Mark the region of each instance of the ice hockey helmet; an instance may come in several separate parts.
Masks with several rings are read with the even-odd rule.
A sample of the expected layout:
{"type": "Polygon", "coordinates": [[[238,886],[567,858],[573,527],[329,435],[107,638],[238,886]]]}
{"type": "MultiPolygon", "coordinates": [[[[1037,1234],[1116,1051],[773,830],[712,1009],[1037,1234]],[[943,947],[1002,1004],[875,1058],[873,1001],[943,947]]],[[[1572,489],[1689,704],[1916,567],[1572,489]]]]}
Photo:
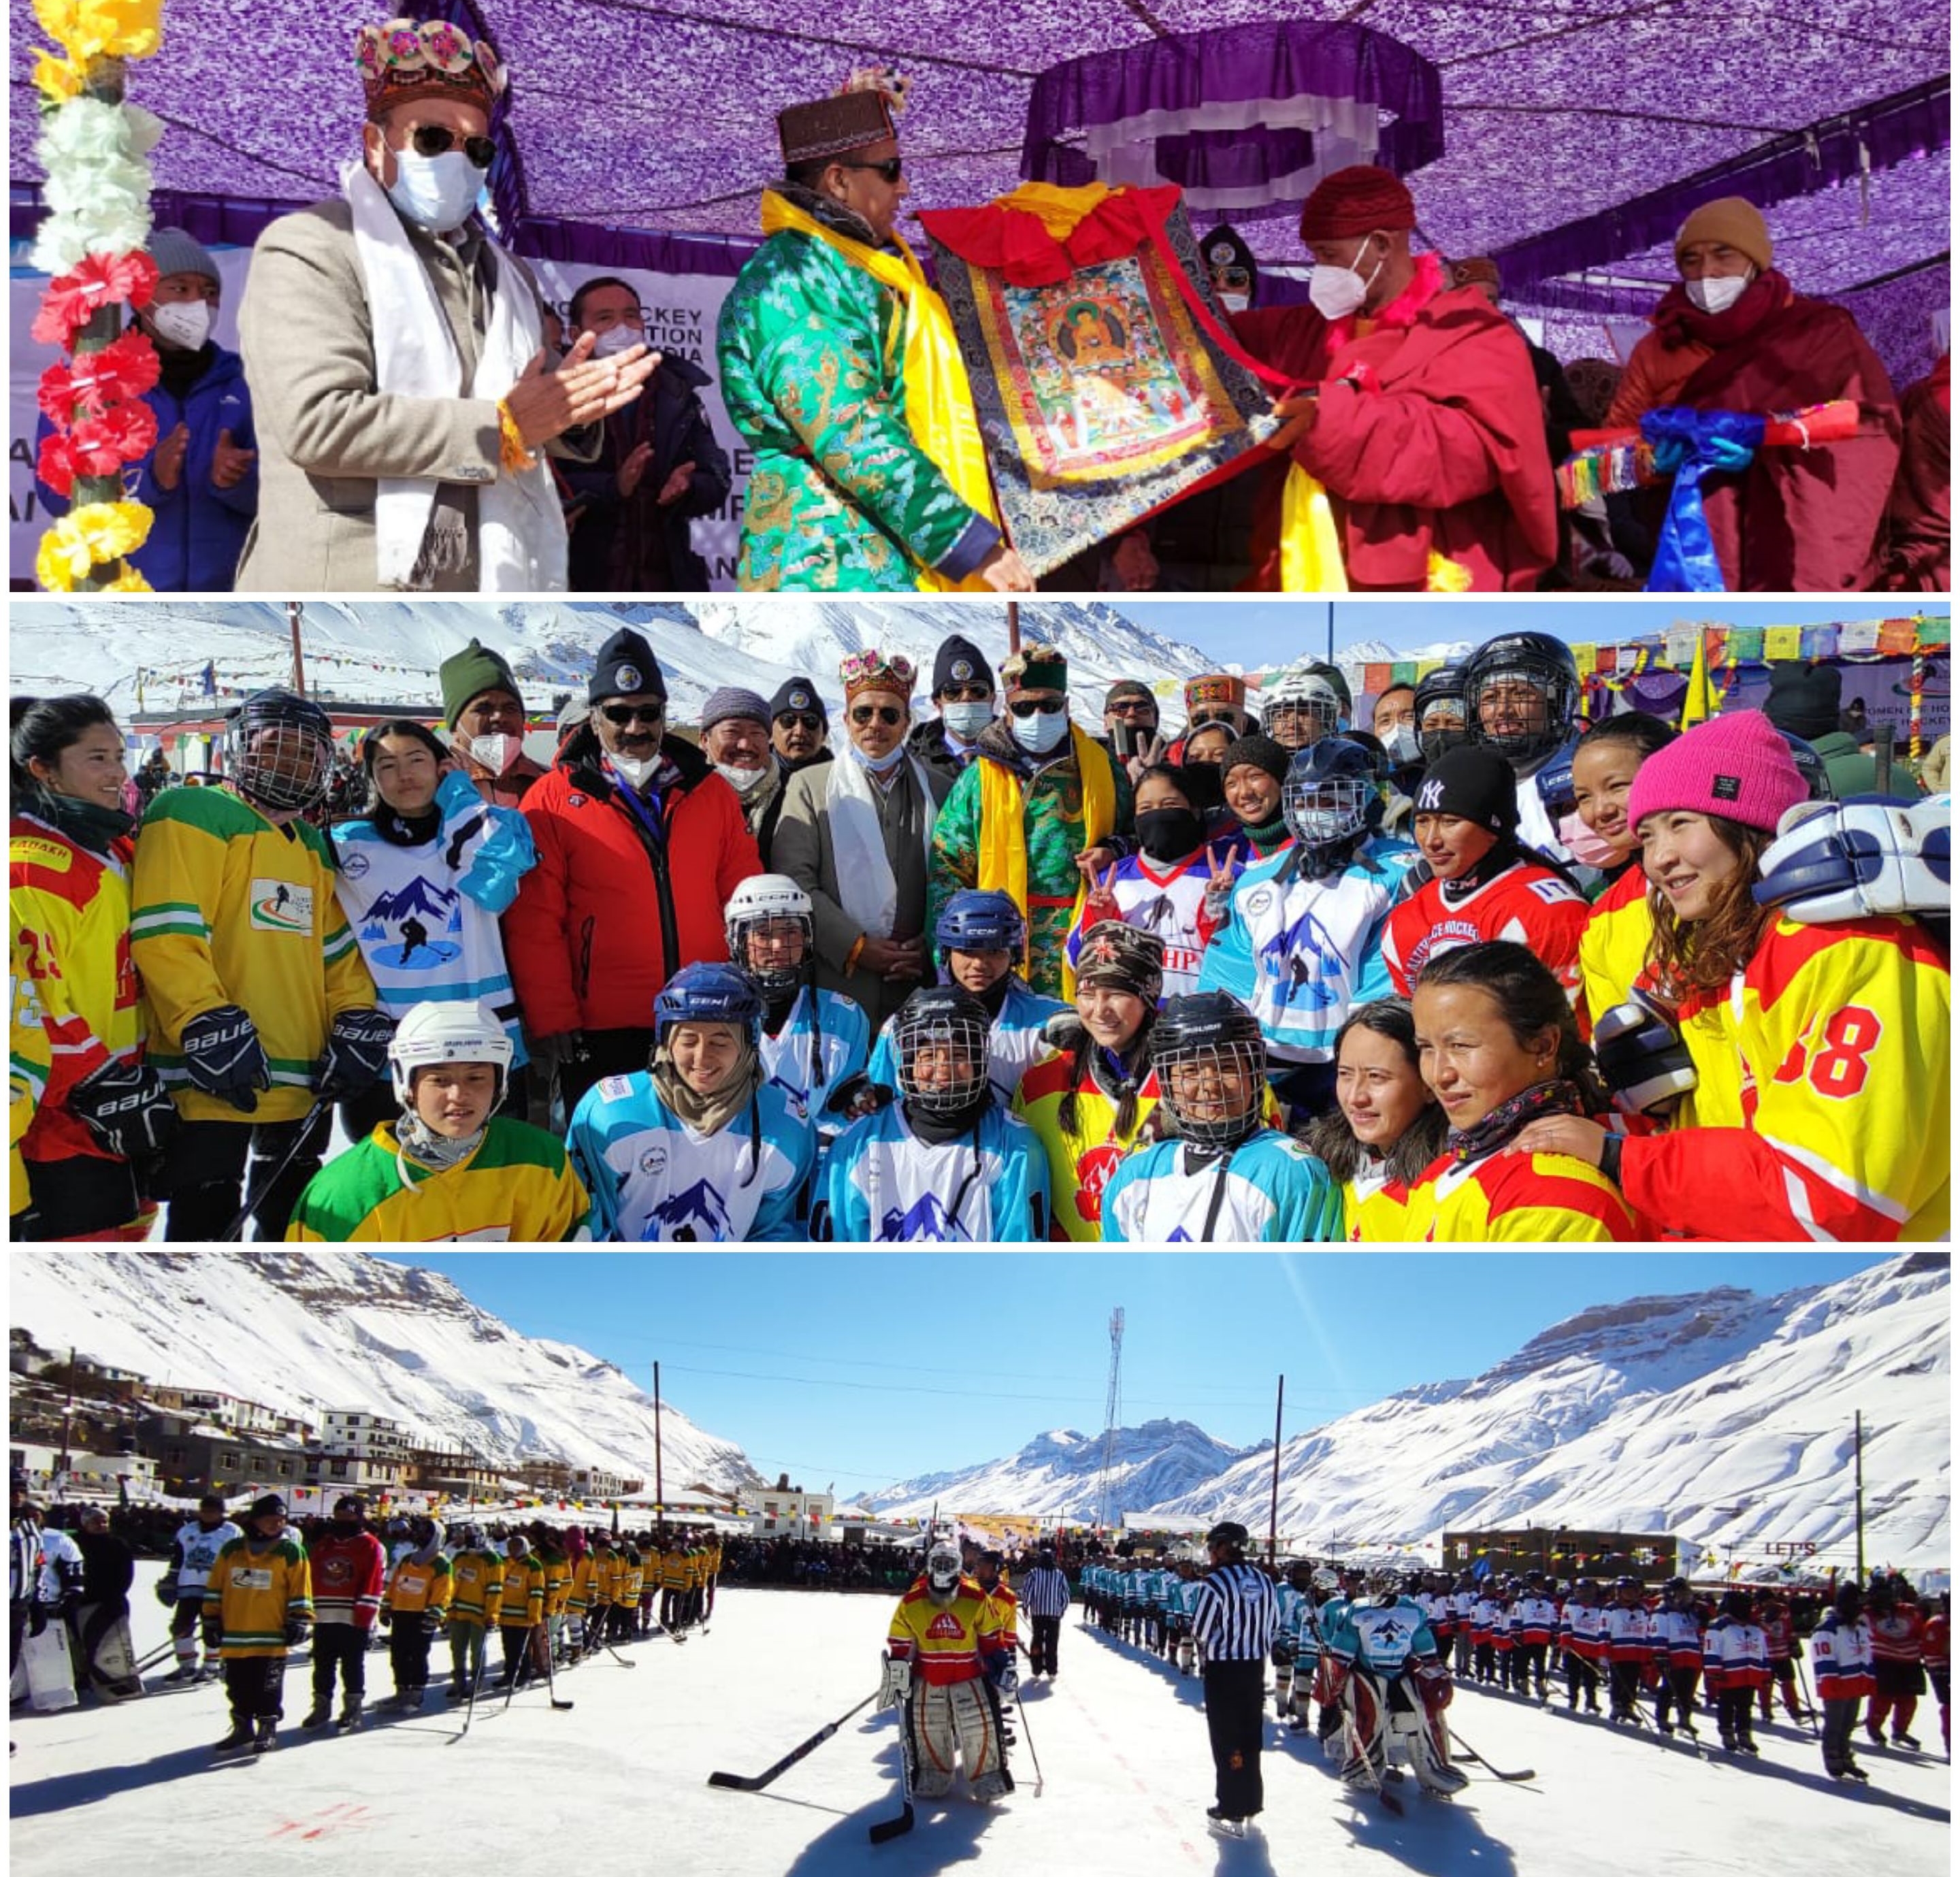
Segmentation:
{"type": "Polygon", "coordinates": [[[927,986],[914,991],[897,1012],[893,1032],[899,1093],[917,1111],[928,1115],[958,1115],[972,1107],[986,1093],[990,1024],[986,1007],[978,998],[957,985],[927,986]],[[966,1064],[968,1073],[957,1081],[946,1074],[929,1082],[919,1076],[919,1057],[928,1048],[943,1049],[966,1064]]]}
{"type": "Polygon", "coordinates": [[[1793,762],[1806,787],[1809,800],[1829,802],[1838,799],[1836,790],[1831,782],[1826,765],[1811,743],[1780,726],[1774,726],[1788,746],[1793,762]]]}
{"type": "Polygon", "coordinates": [[[1232,1520],[1224,1520],[1214,1525],[1206,1534],[1206,1545],[1210,1548],[1223,1548],[1242,1551],[1249,1542],[1249,1533],[1244,1524],[1232,1520]]]}
{"type": "Polygon", "coordinates": [[[405,1110],[412,1101],[415,1073],[422,1069],[450,1063],[487,1064],[497,1071],[496,1102],[501,1102],[514,1054],[511,1040],[503,1024],[485,1004],[463,1001],[418,1003],[402,1017],[390,1040],[387,1050],[395,1096],[405,1110]]]}
{"type": "Polygon", "coordinates": [[[1466,729],[1470,740],[1495,747],[1516,765],[1531,764],[1554,752],[1565,742],[1577,719],[1581,692],[1576,663],[1570,647],[1550,634],[1536,631],[1516,631],[1497,635],[1475,651],[1464,667],[1466,729]],[[1544,721],[1539,727],[1500,731],[1486,728],[1482,720],[1482,704],[1486,690],[1500,680],[1522,681],[1539,693],[1545,702],[1544,721]]]}
{"type": "Polygon", "coordinates": [[[1448,749],[1468,740],[1465,719],[1465,667],[1461,665],[1444,665],[1422,676],[1415,689],[1414,706],[1418,736],[1424,760],[1433,763],[1448,749]]]}
{"type": "Polygon", "coordinates": [[[957,1547],[943,1541],[935,1543],[928,1552],[924,1573],[929,1587],[935,1592],[950,1591],[957,1583],[963,1570],[961,1556],[957,1547]]]}
{"type": "Polygon", "coordinates": [[[934,927],[934,941],[942,956],[953,950],[981,952],[1005,950],[1018,959],[1025,943],[1026,925],[1019,907],[1008,892],[994,889],[961,889],[953,892],[943,905],[934,927]]]}
{"type": "Polygon", "coordinates": [[[749,975],[730,964],[698,961],[682,967],[657,994],[654,1005],[654,1028],[657,1041],[671,1027],[684,1023],[730,1023],[743,1029],[753,1045],[764,1013],[761,995],[749,975]]]}
{"type": "Polygon", "coordinates": [[[1324,738],[1294,754],[1282,785],[1281,807],[1287,826],[1299,844],[1305,869],[1313,876],[1335,870],[1380,822],[1383,813],[1382,783],[1371,752],[1345,737],[1324,738]]]}
{"type": "Polygon", "coordinates": [[[764,873],[743,880],[730,896],[724,908],[724,931],[731,962],[752,979],[766,998],[784,996],[802,983],[811,970],[813,958],[813,903],[807,891],[787,875],[764,873]],[[801,931],[802,947],[796,965],[773,967],[756,965],[749,956],[749,938],[757,927],[772,927],[792,922],[801,931]]]}
{"type": "Polygon", "coordinates": [[[324,797],[332,775],[333,734],[331,719],[319,705],[288,690],[270,689],[251,694],[228,716],[221,743],[225,779],[256,806],[279,812],[307,810],[324,797]]]}
{"type": "Polygon", "coordinates": [[[1259,1092],[1265,1068],[1265,1044],[1256,1018],[1239,1001],[1224,991],[1201,991],[1169,999],[1150,1030],[1150,1061],[1162,1093],[1160,1099],[1182,1137],[1202,1146],[1230,1147],[1249,1136],[1262,1125],[1259,1092]],[[1217,1073],[1219,1099],[1199,1104],[1186,1099],[1176,1071],[1186,1064],[1210,1064],[1217,1073]],[[1244,1107],[1227,1114],[1223,1097],[1227,1074],[1239,1071],[1252,1087],[1252,1098],[1244,1107]]]}

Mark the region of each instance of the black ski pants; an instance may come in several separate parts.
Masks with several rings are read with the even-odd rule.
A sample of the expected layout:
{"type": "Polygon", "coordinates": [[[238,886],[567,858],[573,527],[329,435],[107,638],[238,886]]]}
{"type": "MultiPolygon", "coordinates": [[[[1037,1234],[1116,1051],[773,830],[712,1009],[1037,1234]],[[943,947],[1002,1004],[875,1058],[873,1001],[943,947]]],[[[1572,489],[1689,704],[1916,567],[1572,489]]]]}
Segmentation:
{"type": "Polygon", "coordinates": [[[390,1656],[396,1694],[419,1693],[427,1687],[432,1633],[425,1624],[422,1612],[410,1611],[396,1615],[390,1631],[390,1656]]]}
{"type": "Polygon", "coordinates": [[[1692,1667],[1663,1668],[1656,1692],[1655,1717],[1657,1725],[1665,1727],[1668,1724],[1671,1703],[1676,1713],[1676,1724],[1685,1727],[1692,1723],[1699,1670],[1692,1667]]]}
{"type": "Polygon", "coordinates": [[[1029,1646],[1030,1673],[1055,1674],[1057,1668],[1057,1651],[1061,1624],[1061,1617],[1036,1615],[1031,1618],[1032,1635],[1029,1646]]]}
{"type": "Polygon", "coordinates": [[[287,1658],[283,1656],[231,1658],[222,1663],[224,1681],[234,1724],[242,1726],[261,1719],[276,1721],[282,1717],[282,1694],[287,1658]]]}
{"type": "Polygon", "coordinates": [[[304,1123],[298,1120],[252,1125],[247,1119],[180,1121],[172,1141],[158,1193],[167,1201],[165,1240],[181,1242],[212,1242],[227,1230],[249,1192],[259,1242],[282,1241],[300,1195],[320,1166],[331,1133],[332,1110],[325,1108],[301,1140],[304,1123]],[[297,1141],[300,1145],[276,1179],[272,1175],[297,1141]]]}
{"type": "Polygon", "coordinates": [[[343,1694],[343,1711],[357,1713],[365,1700],[364,1662],[369,1641],[368,1632],[353,1623],[326,1622],[316,1624],[313,1633],[311,1656],[312,1699],[314,1709],[324,1711],[332,1707],[337,1675],[343,1694]]]}
{"type": "Polygon", "coordinates": [[[1217,1807],[1225,1818],[1242,1819],[1254,1817],[1263,1809],[1262,1755],[1265,1662],[1262,1657],[1246,1660],[1208,1660],[1203,1672],[1205,1710],[1215,1770],[1217,1807]]]}

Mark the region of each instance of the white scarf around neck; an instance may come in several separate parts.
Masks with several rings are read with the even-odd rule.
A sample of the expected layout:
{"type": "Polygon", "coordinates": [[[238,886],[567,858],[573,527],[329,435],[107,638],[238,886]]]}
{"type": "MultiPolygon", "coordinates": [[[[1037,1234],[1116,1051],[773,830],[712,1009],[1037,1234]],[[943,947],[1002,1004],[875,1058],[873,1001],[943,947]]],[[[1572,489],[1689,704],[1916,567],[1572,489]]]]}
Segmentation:
{"type": "MultiPolygon", "coordinates": [[[[358,158],[342,166],[341,175],[370,313],[377,390],[413,398],[501,399],[540,348],[542,331],[538,308],[507,253],[486,237],[495,266],[489,317],[471,383],[461,386],[461,363],[446,315],[420,256],[387,194],[358,158]]],[[[567,586],[565,525],[549,469],[541,459],[530,469],[476,484],[479,592],[562,591],[567,586]]],[[[376,514],[377,584],[385,589],[412,587],[440,478],[377,478],[376,514]]]]}
{"type": "MultiPolygon", "coordinates": [[[[867,934],[877,938],[890,937],[896,918],[898,891],[896,875],[885,847],[878,784],[847,748],[829,765],[826,800],[840,905],[867,934]]],[[[923,803],[922,854],[930,870],[931,841],[937,810],[924,766],[908,751],[904,757],[923,803]]]]}

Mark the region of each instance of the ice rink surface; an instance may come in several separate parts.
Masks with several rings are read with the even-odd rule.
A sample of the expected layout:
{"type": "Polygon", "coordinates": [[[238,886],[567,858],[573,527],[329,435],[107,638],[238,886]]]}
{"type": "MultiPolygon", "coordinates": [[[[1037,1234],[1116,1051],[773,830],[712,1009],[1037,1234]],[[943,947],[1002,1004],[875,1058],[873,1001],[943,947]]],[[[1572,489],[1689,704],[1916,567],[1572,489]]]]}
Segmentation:
{"type": "MultiPolygon", "coordinates": [[[[921,1804],[911,1835],[873,1849],[867,1829],[899,1809],[895,1717],[867,1710],[759,1795],[709,1788],[712,1770],[756,1774],[875,1688],[890,1601],[880,1596],[724,1589],[708,1634],[628,1645],[629,1669],[603,1653],[558,1681],[573,1710],[552,1712],[542,1689],[480,1698],[469,1734],[436,1691],[420,1715],[396,1719],[371,1712],[393,1688],[383,1650],[367,1657],[370,1723],[355,1735],[302,1733],[310,1667],[289,1665],[279,1748],[270,1755],[215,1763],[208,1750],[228,1725],[221,1685],[158,1691],[122,1706],[13,1715],[9,1866],[20,1877],[135,1877],[192,1863],[367,1877],[380,1864],[409,1872],[497,1868],[601,1869],[627,1877],[902,1877],[982,1869],[1014,1877],[1156,1877],[1187,1872],[1235,1877],[1408,1871],[1432,1877],[1712,1877],[1782,1869],[1809,1877],[1939,1877],[1951,1868],[1949,1825],[1882,1803],[1886,1792],[1935,1811],[1949,1805],[1947,1766],[1865,1752],[1873,1791],[1863,1797],[1825,1781],[1815,1741],[1787,1722],[1758,1729],[1761,1759],[1742,1767],[1666,1751],[1653,1741],[1464,1690],[1449,1716],[1472,1747],[1501,1768],[1535,1768],[1532,1783],[1500,1785],[1473,1764],[1468,1790],[1443,1802],[1404,1784],[1405,1818],[1344,1790],[1310,1739],[1268,1726],[1263,1830],[1242,1844],[1217,1841],[1205,1829],[1212,1778],[1198,1681],[1065,1619],[1057,1681],[1025,1696],[1026,1729],[1045,1779],[1039,1796],[1026,1739],[1010,1761],[1019,1790],[991,1810],[963,1796],[921,1804]]],[[[166,1640],[153,1563],[139,1566],[132,1617],[142,1653],[166,1640]]],[[[1914,1730],[1936,1748],[1937,1713],[1925,1703],[1914,1730]]],[[[446,1677],[447,1641],[438,1640],[431,1679],[446,1677]]]]}

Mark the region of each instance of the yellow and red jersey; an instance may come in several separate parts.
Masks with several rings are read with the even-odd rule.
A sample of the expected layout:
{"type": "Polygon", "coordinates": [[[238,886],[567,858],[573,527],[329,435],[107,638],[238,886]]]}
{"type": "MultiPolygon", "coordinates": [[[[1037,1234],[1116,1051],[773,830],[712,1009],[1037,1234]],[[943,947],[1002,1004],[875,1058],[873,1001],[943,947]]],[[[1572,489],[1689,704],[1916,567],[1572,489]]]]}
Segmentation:
{"type": "Polygon", "coordinates": [[[1353,1236],[1360,1242],[1633,1242],[1645,1238],[1626,1199],[1602,1173],[1564,1154],[1499,1153],[1460,1164],[1451,1153],[1440,1156],[1411,1185],[1392,1179],[1360,1204],[1353,1236]]]}
{"type": "Polygon", "coordinates": [[[998,1610],[974,1580],[963,1575],[950,1602],[943,1605],[934,1602],[922,1580],[914,1584],[899,1600],[887,1635],[891,1657],[912,1661],[915,1678],[930,1685],[944,1685],[972,1679],[1004,1649],[1012,1650],[1012,1640],[1003,1638],[998,1610]]]}
{"type": "Polygon", "coordinates": [[[325,835],[301,820],[276,827],[242,797],[224,788],[167,787],[150,803],[136,843],[130,941],[151,1019],[151,1056],[185,1118],[248,1124],[300,1119],[313,1104],[312,1079],[334,1017],[342,1010],[377,1004],[376,988],[334,891],[335,864],[325,835]],[[205,1010],[236,1004],[250,1015],[269,1061],[272,1084],[250,1115],[189,1085],[180,1046],[184,1023],[205,1010]]]}
{"type": "Polygon", "coordinates": [[[1011,1653],[1018,1641],[1019,1599],[1003,1574],[991,1589],[983,1592],[994,1607],[1004,1649],[1011,1653]]]}
{"type": "Polygon", "coordinates": [[[1605,1011],[1628,1000],[1647,962],[1653,929],[1645,875],[1637,858],[1589,907],[1587,921],[1578,938],[1577,963],[1580,991],[1577,1010],[1583,1034],[1589,1040],[1592,1026],[1605,1011]]]}
{"type": "Polygon", "coordinates": [[[27,967],[17,928],[10,949],[10,1216],[17,1216],[27,1207],[31,1198],[21,1144],[33,1122],[48,1084],[52,1055],[38,990],[27,967]]]}
{"type": "Polygon", "coordinates": [[[256,1548],[243,1537],[229,1541],[219,1551],[202,1587],[202,1615],[206,1621],[215,1617],[222,1627],[220,1653],[223,1659],[286,1656],[285,1624],[295,1617],[310,1619],[313,1613],[310,1565],[305,1549],[293,1538],[283,1538],[256,1548]]]}
{"type": "Polygon", "coordinates": [[[48,1080],[20,1150],[30,1162],[111,1157],[65,1103],[77,1083],[112,1061],[138,1056],[142,1038],[138,981],[131,949],[132,845],[127,838],[115,841],[106,854],[93,852],[37,817],[19,814],[10,822],[10,915],[13,953],[33,985],[46,1033],[49,1060],[48,1080]]]}
{"type": "Polygon", "coordinates": [[[1704,1081],[1740,1074],[1738,1119],[1713,1125],[1697,1090],[1695,1123],[1624,1143],[1621,1174],[1628,1200],[1641,1212],[1691,1236],[1710,1239],[1926,1240],[1946,1237],[1950,1216],[1949,1155],[1929,1147],[1950,1138],[1950,972],[1945,960],[1914,921],[1885,918],[1812,926],[1778,918],[1728,991],[1683,1006],[1682,1036],[1704,1081]]]}
{"type": "Polygon", "coordinates": [[[1153,1072],[1139,1088],[1130,1131],[1119,1136],[1115,1128],[1118,1105],[1090,1078],[1076,1091],[1073,1129],[1063,1127],[1060,1110],[1070,1088],[1073,1061],[1071,1053],[1061,1051],[1034,1064],[1023,1074],[1013,1099],[1013,1111],[1035,1131],[1049,1164],[1052,1239],[1097,1242],[1102,1236],[1101,1198],[1107,1182],[1144,1133],[1144,1123],[1160,1099],[1153,1072]]]}

